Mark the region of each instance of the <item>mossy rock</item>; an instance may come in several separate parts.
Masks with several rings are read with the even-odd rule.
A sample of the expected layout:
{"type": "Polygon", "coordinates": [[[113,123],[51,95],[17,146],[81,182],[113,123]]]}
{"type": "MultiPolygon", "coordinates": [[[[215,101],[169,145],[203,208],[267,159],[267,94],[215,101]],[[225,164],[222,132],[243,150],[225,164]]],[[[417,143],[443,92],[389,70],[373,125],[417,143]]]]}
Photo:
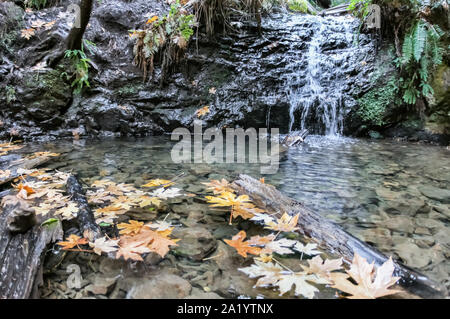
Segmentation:
{"type": "Polygon", "coordinates": [[[63,78],[58,70],[50,70],[43,73],[37,72],[30,72],[26,74],[18,88],[19,93],[17,99],[27,109],[27,113],[34,119],[40,121],[49,120],[65,110],[72,97],[72,90],[70,86],[63,78]]]}

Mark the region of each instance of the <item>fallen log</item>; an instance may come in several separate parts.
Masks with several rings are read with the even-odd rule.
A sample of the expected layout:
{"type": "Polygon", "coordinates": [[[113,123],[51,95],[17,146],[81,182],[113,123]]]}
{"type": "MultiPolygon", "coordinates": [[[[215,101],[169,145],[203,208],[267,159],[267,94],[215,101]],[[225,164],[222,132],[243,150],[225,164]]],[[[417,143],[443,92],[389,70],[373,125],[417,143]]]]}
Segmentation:
{"type": "MultiPolygon", "coordinates": [[[[280,216],[285,212],[291,215],[299,215],[298,221],[299,233],[303,236],[309,237],[328,253],[342,257],[347,264],[351,264],[354,254],[356,253],[365,258],[369,263],[374,262],[376,266],[381,266],[388,258],[378,250],[348,233],[339,226],[305,207],[299,202],[284,195],[272,186],[264,184],[254,178],[241,174],[238,179],[234,181],[233,188],[240,194],[245,194],[249,196],[255,204],[262,208],[266,209],[268,213],[280,216]]],[[[425,276],[414,270],[394,260],[395,268],[394,275],[400,277],[399,283],[408,293],[425,298],[439,298],[444,297],[446,293],[442,287],[425,276]]]]}
{"type": "Polygon", "coordinates": [[[62,230],[61,223],[57,221],[48,225],[41,226],[41,220],[37,220],[33,222],[34,225],[23,225],[27,227],[21,230],[18,224],[30,219],[30,211],[19,202],[11,201],[5,205],[0,213],[0,299],[23,299],[37,296],[37,285],[40,281],[41,269],[47,245],[52,242],[62,239],[62,230]],[[20,219],[22,215],[24,219],[20,219]]]}
{"type": "Polygon", "coordinates": [[[80,183],[77,178],[73,174],[68,178],[66,187],[68,195],[70,196],[72,201],[76,202],[79,210],[77,213],[77,218],[78,226],[80,230],[84,237],[89,238],[91,241],[102,236],[100,227],[96,224],[95,219],[93,213],[90,208],[84,192],[80,183]]]}
{"type": "Polygon", "coordinates": [[[7,170],[11,172],[6,178],[0,178],[0,185],[4,184],[11,181],[20,176],[18,172],[19,169],[26,169],[28,170],[34,168],[43,164],[50,161],[51,157],[45,156],[40,156],[30,159],[19,157],[21,156],[14,155],[14,157],[7,158],[3,158],[0,162],[0,170],[6,171],[7,170]]]}

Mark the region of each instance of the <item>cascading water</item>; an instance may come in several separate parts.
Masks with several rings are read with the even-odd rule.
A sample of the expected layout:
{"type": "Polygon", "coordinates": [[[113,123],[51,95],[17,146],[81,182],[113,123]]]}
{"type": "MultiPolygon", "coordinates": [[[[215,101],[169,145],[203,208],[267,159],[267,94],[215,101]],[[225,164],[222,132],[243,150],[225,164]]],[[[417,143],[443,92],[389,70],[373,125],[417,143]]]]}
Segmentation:
{"type": "Polygon", "coordinates": [[[291,67],[297,72],[287,78],[287,83],[290,108],[290,116],[289,131],[301,129],[308,129],[311,133],[339,136],[343,131],[344,107],[345,101],[343,97],[344,82],[348,76],[344,70],[351,55],[358,54],[358,48],[352,44],[355,25],[353,19],[341,17],[300,16],[301,23],[305,24],[304,19],[308,19],[312,33],[303,57],[291,63],[291,67]]]}

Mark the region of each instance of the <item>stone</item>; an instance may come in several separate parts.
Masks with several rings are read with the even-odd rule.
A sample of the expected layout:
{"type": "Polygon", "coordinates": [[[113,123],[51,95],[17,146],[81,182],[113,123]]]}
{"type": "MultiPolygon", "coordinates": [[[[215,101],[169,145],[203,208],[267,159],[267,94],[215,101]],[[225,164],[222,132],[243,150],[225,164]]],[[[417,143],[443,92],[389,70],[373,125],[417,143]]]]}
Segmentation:
{"type": "Polygon", "coordinates": [[[143,279],[129,290],[126,296],[127,299],[177,299],[186,298],[190,293],[192,288],[190,283],[186,280],[179,276],[171,274],[162,274],[150,279],[143,279]]]}
{"type": "Polygon", "coordinates": [[[393,249],[405,263],[406,265],[411,267],[420,269],[425,267],[432,262],[434,258],[436,258],[435,254],[433,250],[428,248],[419,248],[416,244],[409,242],[405,242],[394,246],[393,249]]]}
{"type": "Polygon", "coordinates": [[[177,229],[173,231],[173,236],[180,239],[177,246],[174,247],[172,251],[177,255],[184,256],[196,261],[200,261],[211,253],[215,250],[217,246],[217,242],[213,235],[206,229],[198,226],[193,226],[195,227],[177,229]]]}
{"type": "Polygon", "coordinates": [[[367,229],[363,231],[362,240],[367,242],[372,243],[378,246],[388,246],[392,244],[392,242],[391,233],[389,229],[383,228],[370,228],[372,229],[367,229]]]}
{"type": "Polygon", "coordinates": [[[441,202],[445,204],[450,204],[450,190],[436,187],[429,185],[424,185],[419,187],[420,192],[425,196],[431,199],[433,199],[441,202]]]}
{"type": "Polygon", "coordinates": [[[397,217],[390,218],[387,220],[383,221],[382,225],[387,228],[393,231],[404,232],[409,233],[413,233],[415,226],[414,228],[414,223],[412,218],[411,217],[403,216],[395,216],[397,217]]]}
{"type": "Polygon", "coordinates": [[[415,219],[417,225],[421,227],[425,227],[433,230],[436,229],[440,228],[444,228],[445,226],[443,223],[437,220],[429,218],[424,218],[420,217],[415,219]]]}
{"type": "Polygon", "coordinates": [[[449,230],[448,226],[437,231],[433,236],[437,242],[443,245],[450,245],[450,228],[449,230]]]}
{"type": "Polygon", "coordinates": [[[112,289],[117,280],[117,277],[112,278],[96,276],[93,283],[85,287],[85,290],[94,294],[99,295],[105,295],[109,293],[112,289]]]}
{"type": "Polygon", "coordinates": [[[415,234],[424,235],[431,235],[431,234],[428,228],[424,227],[417,227],[414,232],[415,234]]]}

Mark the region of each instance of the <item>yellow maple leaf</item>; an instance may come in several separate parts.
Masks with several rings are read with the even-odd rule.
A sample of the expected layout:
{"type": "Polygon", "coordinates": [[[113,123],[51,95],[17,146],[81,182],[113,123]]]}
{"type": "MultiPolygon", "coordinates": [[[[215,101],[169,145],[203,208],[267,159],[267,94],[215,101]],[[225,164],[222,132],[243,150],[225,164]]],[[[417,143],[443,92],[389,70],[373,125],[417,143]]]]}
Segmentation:
{"type": "Polygon", "coordinates": [[[210,182],[206,183],[201,183],[206,186],[208,190],[212,190],[214,194],[219,194],[225,192],[233,192],[232,187],[231,189],[230,184],[226,179],[222,178],[222,180],[211,180],[210,182]]]}
{"type": "Polygon", "coordinates": [[[168,187],[174,185],[175,183],[169,180],[161,179],[152,179],[147,183],[141,186],[144,187],[152,187],[159,186],[168,187]]]}
{"type": "Polygon", "coordinates": [[[294,231],[298,229],[297,224],[299,216],[299,214],[296,215],[291,217],[286,213],[284,213],[281,218],[280,218],[275,221],[268,221],[265,228],[270,229],[276,231],[286,232],[290,232],[294,231]]]}
{"type": "Polygon", "coordinates": [[[209,105],[205,106],[197,110],[196,111],[195,113],[197,116],[199,118],[203,116],[208,113],[210,113],[209,106],[207,106],[209,105]]]}
{"type": "Polygon", "coordinates": [[[142,208],[148,206],[154,205],[158,207],[160,206],[161,200],[156,197],[142,196],[139,199],[139,206],[142,208]]]}
{"type": "Polygon", "coordinates": [[[133,220],[129,220],[129,223],[121,223],[117,225],[118,230],[119,229],[123,229],[118,233],[125,235],[139,234],[144,226],[144,223],[142,222],[137,221],[133,220]]]}
{"type": "Polygon", "coordinates": [[[238,205],[243,203],[250,202],[248,195],[241,195],[237,197],[236,196],[236,195],[230,192],[222,192],[220,195],[216,196],[205,196],[205,199],[206,197],[208,203],[212,203],[211,207],[224,207],[238,205]]]}

